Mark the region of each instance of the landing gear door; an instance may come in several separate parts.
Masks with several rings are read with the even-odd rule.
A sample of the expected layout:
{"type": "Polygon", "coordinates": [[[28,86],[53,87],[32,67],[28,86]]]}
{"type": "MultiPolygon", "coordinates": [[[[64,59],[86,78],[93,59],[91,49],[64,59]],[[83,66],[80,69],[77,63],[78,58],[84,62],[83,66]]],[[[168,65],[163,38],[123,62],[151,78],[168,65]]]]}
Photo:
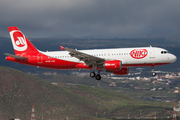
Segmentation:
{"type": "Polygon", "coordinates": [[[43,54],[42,53],[38,53],[37,58],[37,63],[41,64],[42,62],[43,64],[43,54]]]}
{"type": "Polygon", "coordinates": [[[151,59],[155,58],[155,49],[151,47],[150,48],[150,57],[151,59]]]}

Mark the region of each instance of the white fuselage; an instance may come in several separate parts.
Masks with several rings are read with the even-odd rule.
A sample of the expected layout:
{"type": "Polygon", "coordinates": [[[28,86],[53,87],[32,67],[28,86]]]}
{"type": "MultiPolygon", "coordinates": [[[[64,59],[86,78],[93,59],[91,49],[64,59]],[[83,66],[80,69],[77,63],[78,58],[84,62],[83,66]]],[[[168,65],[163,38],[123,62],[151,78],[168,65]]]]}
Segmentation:
{"type": "MultiPolygon", "coordinates": [[[[177,58],[172,54],[168,53],[167,50],[161,48],[153,47],[139,47],[137,48],[132,48],[108,49],[103,49],[85,50],[78,50],[81,52],[94,56],[101,58],[102,58],[108,61],[109,60],[121,60],[123,65],[131,66],[131,67],[135,66],[135,67],[139,65],[142,66],[150,66],[147,64],[155,64],[159,65],[163,64],[167,64],[175,62],[177,58]],[[133,58],[130,54],[133,49],[146,49],[148,52],[146,57],[138,59],[133,58]]],[[[60,59],[66,61],[81,63],[83,63],[83,61],[81,61],[78,59],[69,55],[69,52],[65,51],[56,51],[52,52],[41,52],[44,54],[53,58],[60,59]]]]}

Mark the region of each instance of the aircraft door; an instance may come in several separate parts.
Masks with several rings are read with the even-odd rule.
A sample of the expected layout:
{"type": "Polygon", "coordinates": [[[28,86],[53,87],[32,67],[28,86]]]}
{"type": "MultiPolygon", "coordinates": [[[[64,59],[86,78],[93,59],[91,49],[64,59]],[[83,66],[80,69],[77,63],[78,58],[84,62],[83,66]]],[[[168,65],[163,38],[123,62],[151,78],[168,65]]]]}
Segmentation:
{"type": "Polygon", "coordinates": [[[37,58],[37,63],[41,64],[42,62],[43,64],[43,54],[42,53],[38,53],[37,58]]]}
{"type": "Polygon", "coordinates": [[[151,47],[150,48],[150,57],[151,59],[155,58],[155,49],[151,47]]]}

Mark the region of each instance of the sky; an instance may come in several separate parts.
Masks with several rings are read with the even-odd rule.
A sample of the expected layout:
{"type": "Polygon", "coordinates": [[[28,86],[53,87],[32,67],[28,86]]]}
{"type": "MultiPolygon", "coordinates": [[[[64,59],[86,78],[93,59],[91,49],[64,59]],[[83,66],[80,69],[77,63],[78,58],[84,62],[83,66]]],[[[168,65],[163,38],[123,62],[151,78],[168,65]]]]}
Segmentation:
{"type": "Polygon", "coordinates": [[[0,0],[0,36],[9,37],[8,26],[17,26],[28,38],[43,37],[47,37],[68,34],[74,37],[83,37],[87,36],[104,37],[112,38],[116,37],[121,38],[133,38],[156,37],[163,37],[180,36],[180,0],[0,0]]]}

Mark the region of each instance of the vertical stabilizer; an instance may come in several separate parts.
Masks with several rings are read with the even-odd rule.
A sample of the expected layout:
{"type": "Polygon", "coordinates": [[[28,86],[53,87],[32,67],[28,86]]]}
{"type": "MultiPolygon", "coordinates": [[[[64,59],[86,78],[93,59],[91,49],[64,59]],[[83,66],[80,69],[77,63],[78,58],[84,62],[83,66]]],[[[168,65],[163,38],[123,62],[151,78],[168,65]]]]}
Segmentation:
{"type": "Polygon", "coordinates": [[[10,35],[14,50],[16,55],[19,55],[29,53],[34,53],[38,52],[38,51],[34,46],[25,36],[17,27],[8,27],[10,35]]]}

